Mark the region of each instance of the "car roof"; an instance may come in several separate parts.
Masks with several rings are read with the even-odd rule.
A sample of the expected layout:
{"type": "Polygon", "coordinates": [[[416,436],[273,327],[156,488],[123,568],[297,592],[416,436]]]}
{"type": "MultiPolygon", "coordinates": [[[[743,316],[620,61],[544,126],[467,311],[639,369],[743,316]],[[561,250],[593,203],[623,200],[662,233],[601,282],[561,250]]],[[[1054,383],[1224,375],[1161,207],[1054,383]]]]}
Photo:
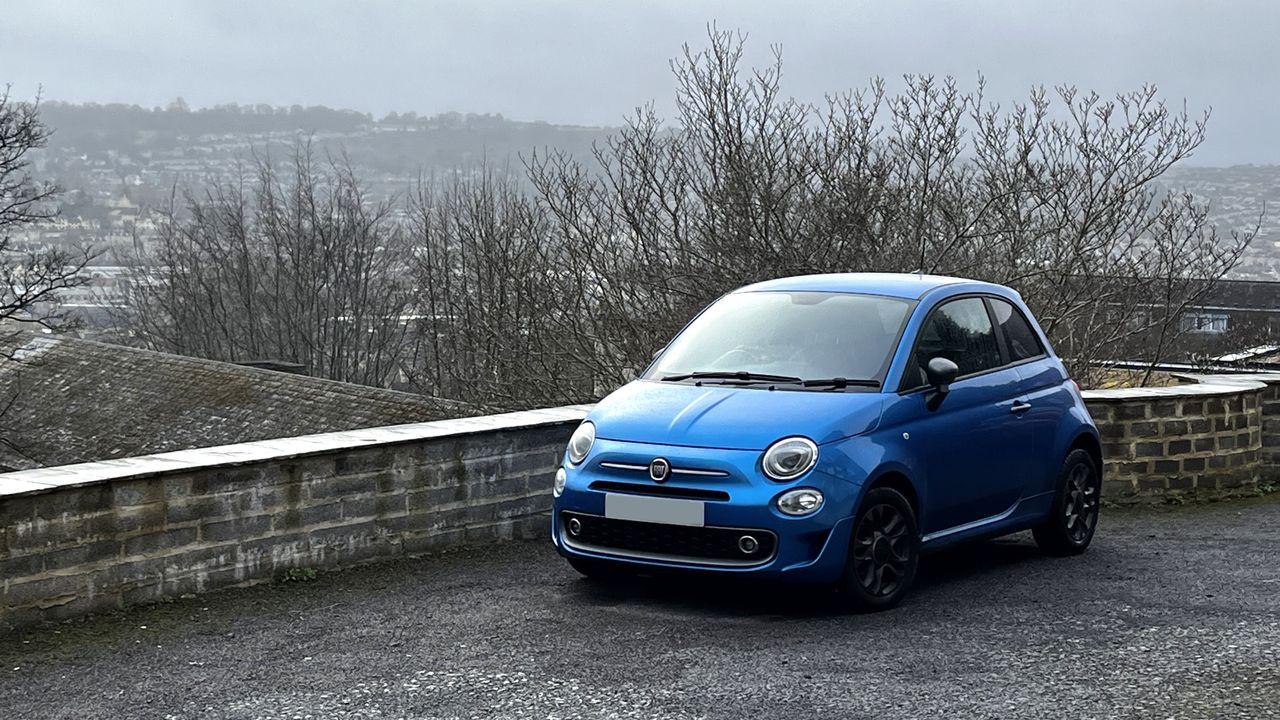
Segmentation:
{"type": "Polygon", "coordinates": [[[963,285],[967,291],[993,291],[1002,294],[1009,293],[1008,289],[998,285],[961,278],[910,273],[833,273],[789,277],[761,282],[741,288],[735,292],[790,291],[797,292],[840,292],[878,295],[908,299],[918,299],[933,290],[952,285],[963,285]]]}

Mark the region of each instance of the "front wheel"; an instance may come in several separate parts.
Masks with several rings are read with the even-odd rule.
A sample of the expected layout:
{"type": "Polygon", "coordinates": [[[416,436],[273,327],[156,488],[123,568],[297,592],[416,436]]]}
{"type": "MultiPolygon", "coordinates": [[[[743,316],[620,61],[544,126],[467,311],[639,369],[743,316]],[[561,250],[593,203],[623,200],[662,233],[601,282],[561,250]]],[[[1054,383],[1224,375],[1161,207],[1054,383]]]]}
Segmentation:
{"type": "Polygon", "coordinates": [[[915,577],[919,553],[919,540],[916,516],[910,504],[903,495],[891,488],[874,488],[866,494],[855,517],[845,572],[840,584],[840,592],[854,608],[865,611],[876,611],[890,608],[898,604],[908,591],[915,577]]]}
{"type": "Polygon", "coordinates": [[[1068,454],[1059,476],[1051,514],[1041,525],[1033,529],[1033,535],[1039,547],[1048,554],[1062,556],[1076,555],[1084,552],[1092,541],[1099,514],[1101,477],[1094,459],[1085,450],[1077,449],[1068,454]]]}

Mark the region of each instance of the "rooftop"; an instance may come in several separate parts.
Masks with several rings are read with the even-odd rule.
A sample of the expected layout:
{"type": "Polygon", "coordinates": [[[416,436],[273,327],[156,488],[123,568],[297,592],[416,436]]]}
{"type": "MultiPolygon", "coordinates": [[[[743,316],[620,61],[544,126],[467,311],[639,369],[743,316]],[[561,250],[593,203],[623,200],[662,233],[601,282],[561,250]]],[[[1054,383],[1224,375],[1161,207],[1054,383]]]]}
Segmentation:
{"type": "Polygon", "coordinates": [[[1197,303],[1197,307],[1248,310],[1271,312],[1280,310],[1280,283],[1269,281],[1237,280],[1219,280],[1210,292],[1197,303]]]}
{"type": "Polygon", "coordinates": [[[456,401],[67,337],[25,334],[8,338],[5,349],[12,360],[0,360],[0,470],[16,470],[127,457],[237,443],[476,415],[478,410],[456,401]]]}

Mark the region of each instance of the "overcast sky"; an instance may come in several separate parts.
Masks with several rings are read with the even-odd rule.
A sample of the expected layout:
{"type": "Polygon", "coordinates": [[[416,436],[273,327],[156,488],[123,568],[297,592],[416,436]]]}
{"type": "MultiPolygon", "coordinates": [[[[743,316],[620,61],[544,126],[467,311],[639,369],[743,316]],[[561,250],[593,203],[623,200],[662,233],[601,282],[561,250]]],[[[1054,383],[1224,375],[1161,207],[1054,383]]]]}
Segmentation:
{"type": "Polygon", "coordinates": [[[321,104],[373,112],[499,112],[510,118],[614,126],[636,106],[651,101],[667,111],[672,93],[668,62],[685,42],[703,44],[708,21],[749,33],[752,58],[763,61],[772,42],[782,45],[787,93],[806,100],[864,84],[873,74],[894,77],[907,73],[953,74],[968,82],[984,72],[992,98],[1020,98],[1031,85],[1068,82],[1109,94],[1151,81],[1167,98],[1195,109],[1214,108],[1209,137],[1194,164],[1280,163],[1280,3],[1275,0],[1194,2],[1189,0],[977,1],[658,0],[622,2],[603,0],[478,0],[394,2],[387,0],[5,0],[0,8],[0,83],[11,82],[16,96],[32,96],[39,85],[48,99],[164,105],[179,95],[195,106],[223,103],[321,104]]]}

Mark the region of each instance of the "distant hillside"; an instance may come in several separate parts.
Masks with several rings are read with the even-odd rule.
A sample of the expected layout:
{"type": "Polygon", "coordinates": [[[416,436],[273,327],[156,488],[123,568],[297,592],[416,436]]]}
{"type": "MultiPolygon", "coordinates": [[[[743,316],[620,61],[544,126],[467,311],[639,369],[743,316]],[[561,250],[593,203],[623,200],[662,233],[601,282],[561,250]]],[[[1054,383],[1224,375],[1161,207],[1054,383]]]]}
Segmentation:
{"type": "Polygon", "coordinates": [[[114,104],[46,102],[41,105],[41,113],[46,123],[58,130],[60,144],[88,149],[117,147],[135,141],[140,133],[152,138],[190,137],[212,134],[255,134],[303,129],[318,132],[354,132],[375,122],[369,114],[324,107],[275,107],[267,105],[247,106],[229,105],[191,110],[184,102],[176,101],[166,108],[144,108],[136,105],[114,104]]]}
{"type": "Polygon", "coordinates": [[[405,176],[474,164],[485,158],[498,164],[547,145],[585,156],[608,129],[507,120],[500,115],[448,113],[429,116],[392,113],[380,119],[356,111],[321,107],[288,107],[227,105],[192,110],[179,100],[164,108],[145,108],[134,105],[46,102],[41,106],[42,118],[55,132],[47,152],[51,158],[74,156],[85,162],[102,161],[145,169],[152,158],[159,156],[200,156],[218,165],[218,160],[250,148],[267,149],[273,144],[290,143],[297,137],[312,137],[321,151],[345,150],[357,166],[382,174],[405,176]]]}
{"type": "Polygon", "coordinates": [[[1264,212],[1261,230],[1234,275],[1238,278],[1280,280],[1280,165],[1246,165],[1219,168],[1209,167],[1182,167],[1173,169],[1163,182],[1166,186],[1184,189],[1211,203],[1211,216],[1221,234],[1236,230],[1243,232],[1253,229],[1264,212]]]}
{"type": "MultiPolygon", "coordinates": [[[[375,197],[405,193],[420,176],[446,176],[460,170],[473,169],[482,162],[500,170],[507,166],[518,180],[524,177],[518,157],[551,146],[585,158],[611,128],[567,126],[509,120],[500,115],[448,113],[426,116],[393,113],[381,118],[355,111],[323,107],[221,106],[194,110],[177,100],[165,108],[48,102],[41,106],[43,120],[55,131],[48,149],[41,154],[38,171],[65,186],[63,215],[108,223],[121,198],[146,209],[163,205],[174,185],[195,187],[236,178],[241,162],[253,151],[283,156],[297,140],[311,138],[318,153],[346,154],[375,197]]],[[[1251,229],[1265,208],[1263,228],[1236,275],[1243,278],[1280,280],[1280,166],[1248,166],[1217,168],[1180,166],[1161,181],[1168,188],[1184,188],[1212,203],[1214,220],[1222,231],[1251,229]]]]}

